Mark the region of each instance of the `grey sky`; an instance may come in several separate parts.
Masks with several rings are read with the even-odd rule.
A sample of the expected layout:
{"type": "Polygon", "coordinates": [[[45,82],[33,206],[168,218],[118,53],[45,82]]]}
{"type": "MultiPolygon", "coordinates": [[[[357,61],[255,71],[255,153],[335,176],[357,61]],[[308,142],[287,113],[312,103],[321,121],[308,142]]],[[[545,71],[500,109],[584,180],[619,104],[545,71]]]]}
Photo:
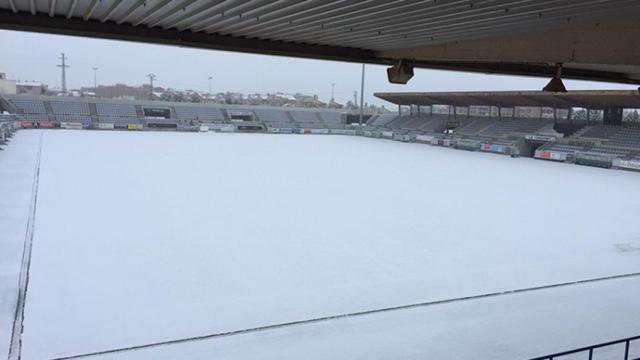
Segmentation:
{"type": "MultiPolygon", "coordinates": [[[[98,67],[98,84],[126,83],[135,86],[147,81],[146,74],[153,73],[157,75],[157,84],[164,87],[205,91],[209,88],[207,77],[213,76],[213,91],[261,92],[275,92],[317,94],[324,100],[330,99],[331,83],[335,83],[335,96],[340,103],[354,98],[352,93],[360,88],[360,65],[356,64],[183,48],[127,42],[0,30],[0,72],[6,72],[12,79],[42,81],[54,87],[60,87],[59,55],[62,51],[69,57],[71,66],[67,75],[68,87],[93,86],[93,67],[98,67]]],[[[419,69],[408,85],[392,85],[387,82],[385,67],[368,65],[366,73],[365,102],[386,103],[373,97],[372,93],[380,91],[443,91],[498,90],[540,90],[548,80],[539,78],[500,76],[419,69]]],[[[568,90],[587,89],[636,89],[636,86],[591,82],[565,81],[568,90]]]]}

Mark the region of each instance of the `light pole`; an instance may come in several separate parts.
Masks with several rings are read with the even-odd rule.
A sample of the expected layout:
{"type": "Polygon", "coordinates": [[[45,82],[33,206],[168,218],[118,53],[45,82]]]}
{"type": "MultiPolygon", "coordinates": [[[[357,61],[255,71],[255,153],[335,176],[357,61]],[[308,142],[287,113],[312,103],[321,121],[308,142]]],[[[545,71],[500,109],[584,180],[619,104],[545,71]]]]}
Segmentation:
{"type": "Polygon", "coordinates": [[[209,85],[209,95],[211,95],[212,91],[212,77],[210,76],[208,77],[209,85]]]}
{"type": "Polygon", "coordinates": [[[150,81],[150,99],[153,100],[153,93],[154,89],[153,82],[156,78],[156,75],[154,74],[148,74],[147,77],[149,77],[150,81]]]}
{"type": "Polygon", "coordinates": [[[331,91],[331,98],[329,106],[331,106],[332,103],[334,103],[334,93],[335,83],[331,83],[332,90],[331,91]]]}
{"type": "Polygon", "coordinates": [[[362,64],[362,71],[361,82],[360,101],[360,108],[359,121],[359,125],[362,126],[363,120],[363,106],[364,106],[363,102],[364,90],[365,70],[365,64],[362,64]]]}
{"type": "Polygon", "coordinates": [[[93,67],[92,69],[94,73],[94,93],[97,89],[97,72],[98,68],[97,67],[93,67]]]}

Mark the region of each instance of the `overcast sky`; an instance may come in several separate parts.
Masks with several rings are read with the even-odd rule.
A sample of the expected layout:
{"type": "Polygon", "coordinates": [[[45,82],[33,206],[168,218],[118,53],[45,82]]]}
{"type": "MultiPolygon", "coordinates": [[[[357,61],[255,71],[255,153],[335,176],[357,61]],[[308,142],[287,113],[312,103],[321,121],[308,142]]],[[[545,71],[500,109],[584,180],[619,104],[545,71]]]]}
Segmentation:
{"type": "MultiPolygon", "coordinates": [[[[9,78],[25,81],[42,81],[52,87],[60,87],[61,78],[58,58],[63,51],[69,58],[67,81],[69,89],[93,85],[93,66],[98,68],[98,84],[124,83],[131,85],[139,85],[147,81],[146,75],[153,72],[157,77],[156,84],[164,87],[208,91],[208,76],[213,77],[213,91],[255,92],[275,92],[317,94],[323,101],[331,97],[331,83],[335,83],[335,96],[337,101],[344,102],[353,98],[353,93],[360,88],[361,65],[357,64],[193,49],[137,43],[0,30],[0,72],[6,72],[9,78]]],[[[470,91],[493,90],[539,90],[547,83],[548,79],[490,75],[419,69],[408,85],[393,85],[388,83],[384,66],[367,65],[365,81],[365,102],[386,103],[373,97],[373,92],[388,91],[470,91]]],[[[635,89],[635,86],[579,81],[565,81],[568,90],[587,89],[635,89]]]]}

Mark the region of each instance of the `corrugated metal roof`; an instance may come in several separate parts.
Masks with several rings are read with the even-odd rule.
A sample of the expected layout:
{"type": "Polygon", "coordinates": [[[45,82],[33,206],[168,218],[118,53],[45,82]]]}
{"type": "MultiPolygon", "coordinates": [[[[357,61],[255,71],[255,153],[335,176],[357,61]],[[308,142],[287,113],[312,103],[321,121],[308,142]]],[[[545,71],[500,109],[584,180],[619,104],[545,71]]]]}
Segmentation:
{"type": "Polygon", "coordinates": [[[407,93],[374,93],[375,96],[395,104],[404,105],[426,105],[483,106],[522,107],[549,107],[554,108],[585,107],[597,109],[607,107],[640,108],[640,92],[632,90],[579,90],[566,93],[553,93],[538,91],[510,91],[488,92],[429,92],[407,93]]]}
{"type": "MultiPolygon", "coordinates": [[[[453,52],[446,47],[464,42],[554,30],[581,29],[587,38],[577,41],[588,43],[593,29],[601,25],[608,29],[623,22],[627,30],[639,31],[640,2],[636,0],[311,0],[21,0],[0,0],[0,27],[5,28],[172,44],[217,49],[374,63],[392,63],[394,59],[412,60],[417,67],[456,68],[474,71],[547,75],[554,72],[550,63],[564,61],[567,77],[611,79],[623,82],[640,82],[640,69],[635,50],[623,57],[631,60],[611,59],[586,63],[579,60],[585,51],[571,38],[562,40],[568,49],[561,49],[551,36],[532,46],[540,48],[539,56],[531,55],[519,59],[504,48],[504,61],[479,51],[481,43],[475,49],[453,52]],[[631,71],[620,72],[597,65],[633,66],[631,71]],[[514,65],[500,67],[501,63],[514,65]],[[473,66],[475,62],[485,65],[473,66]]],[[[621,42],[619,47],[628,47],[629,40],[616,35],[608,44],[621,42]]]]}

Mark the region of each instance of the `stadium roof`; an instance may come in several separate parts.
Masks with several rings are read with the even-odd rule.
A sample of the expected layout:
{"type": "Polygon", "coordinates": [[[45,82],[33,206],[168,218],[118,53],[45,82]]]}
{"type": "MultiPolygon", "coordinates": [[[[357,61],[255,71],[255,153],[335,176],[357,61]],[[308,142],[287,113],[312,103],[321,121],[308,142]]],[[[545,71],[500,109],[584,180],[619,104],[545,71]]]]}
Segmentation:
{"type": "Polygon", "coordinates": [[[597,109],[607,107],[640,108],[640,92],[633,90],[596,90],[592,91],[573,91],[566,93],[554,93],[538,91],[512,91],[490,92],[432,92],[410,93],[374,93],[377,97],[398,105],[444,105],[467,106],[491,106],[514,107],[543,107],[558,108],[581,107],[597,109]]]}
{"type": "Polygon", "coordinates": [[[640,84],[640,48],[636,45],[640,34],[640,1],[636,0],[302,0],[17,0],[0,0],[0,28],[126,40],[201,48],[379,64],[396,64],[400,59],[419,67],[517,75],[552,76],[556,64],[563,63],[563,77],[640,84]]]}

